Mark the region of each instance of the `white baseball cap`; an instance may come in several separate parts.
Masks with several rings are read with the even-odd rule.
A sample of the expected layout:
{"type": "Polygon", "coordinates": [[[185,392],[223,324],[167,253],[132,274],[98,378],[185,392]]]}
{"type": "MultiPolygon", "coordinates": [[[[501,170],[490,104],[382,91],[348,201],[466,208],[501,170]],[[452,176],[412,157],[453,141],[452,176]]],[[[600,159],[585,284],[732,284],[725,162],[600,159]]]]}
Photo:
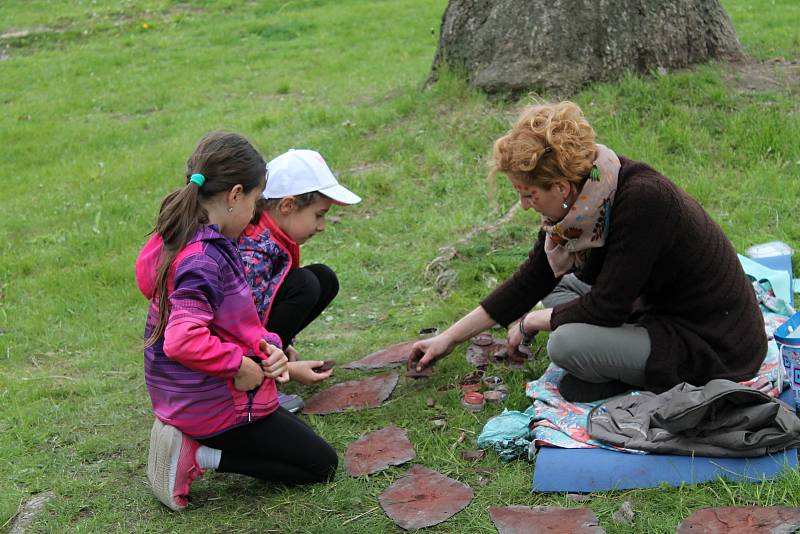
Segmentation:
{"type": "Polygon", "coordinates": [[[316,151],[304,149],[290,150],[270,161],[267,165],[268,176],[267,184],[262,196],[268,199],[280,198],[317,191],[330,198],[336,203],[342,205],[348,205],[360,202],[361,198],[346,188],[340,185],[321,155],[316,151]]]}

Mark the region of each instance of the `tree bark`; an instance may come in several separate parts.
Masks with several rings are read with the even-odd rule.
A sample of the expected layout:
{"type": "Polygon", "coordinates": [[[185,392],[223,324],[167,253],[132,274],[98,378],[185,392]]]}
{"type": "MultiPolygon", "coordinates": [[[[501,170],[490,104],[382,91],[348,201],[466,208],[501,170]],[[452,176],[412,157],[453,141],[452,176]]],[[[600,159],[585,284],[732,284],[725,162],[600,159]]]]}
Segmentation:
{"type": "Polygon", "coordinates": [[[660,68],[680,68],[713,60],[737,61],[745,58],[729,18],[717,0],[450,0],[442,20],[439,45],[434,59],[431,76],[434,81],[442,67],[464,72],[470,84],[488,93],[515,94],[528,91],[566,93],[574,91],[590,82],[616,80],[629,70],[644,74],[660,68]]]}

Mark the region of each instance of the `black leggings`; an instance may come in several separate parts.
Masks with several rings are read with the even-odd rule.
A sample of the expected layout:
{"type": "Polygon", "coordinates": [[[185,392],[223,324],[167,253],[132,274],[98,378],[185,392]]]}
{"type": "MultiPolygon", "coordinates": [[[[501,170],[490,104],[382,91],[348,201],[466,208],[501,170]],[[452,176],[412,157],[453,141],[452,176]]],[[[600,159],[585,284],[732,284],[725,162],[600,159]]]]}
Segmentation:
{"type": "Polygon", "coordinates": [[[197,440],[202,444],[223,451],[217,471],[242,474],[267,481],[289,484],[302,484],[329,481],[335,473],[338,463],[336,451],[322,438],[296,416],[281,407],[276,412],[247,425],[234,428],[216,436],[197,440]]]}
{"type": "Polygon", "coordinates": [[[338,293],[339,285],[336,275],[330,268],[322,264],[312,264],[301,268],[293,269],[289,272],[275,295],[266,326],[267,330],[277,334],[281,339],[284,348],[290,345],[294,337],[322,313],[338,293]]]}

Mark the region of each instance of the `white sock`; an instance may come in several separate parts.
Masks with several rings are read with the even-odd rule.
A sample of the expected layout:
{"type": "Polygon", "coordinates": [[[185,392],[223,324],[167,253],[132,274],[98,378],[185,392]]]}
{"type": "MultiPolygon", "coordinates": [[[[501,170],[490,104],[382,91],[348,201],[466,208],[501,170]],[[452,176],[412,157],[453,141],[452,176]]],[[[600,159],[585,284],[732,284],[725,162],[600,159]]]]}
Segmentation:
{"type": "Polygon", "coordinates": [[[200,445],[196,452],[196,459],[201,469],[217,469],[220,463],[222,450],[200,445]]]}

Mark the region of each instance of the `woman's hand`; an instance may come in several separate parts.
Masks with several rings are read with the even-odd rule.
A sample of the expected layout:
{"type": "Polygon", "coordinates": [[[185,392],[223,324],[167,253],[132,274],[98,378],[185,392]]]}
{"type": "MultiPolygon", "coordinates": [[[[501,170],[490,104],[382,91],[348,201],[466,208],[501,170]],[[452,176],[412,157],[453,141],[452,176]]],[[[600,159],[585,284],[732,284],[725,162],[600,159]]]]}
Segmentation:
{"type": "Polygon", "coordinates": [[[264,381],[264,374],[259,364],[249,357],[244,356],[240,367],[234,378],[234,385],[237,390],[242,391],[249,391],[258,387],[264,381]]]}
{"type": "MultiPolygon", "coordinates": [[[[541,331],[550,331],[550,320],[552,313],[552,309],[542,309],[533,311],[524,315],[522,319],[525,322],[521,325],[524,331],[532,336],[541,331]]],[[[523,337],[519,322],[510,326],[508,331],[507,346],[509,354],[517,354],[519,345],[523,342],[523,337]]]]}
{"type": "MultiPolygon", "coordinates": [[[[515,322],[509,327],[508,331],[507,342],[507,348],[509,355],[518,355],[518,348],[523,341],[523,337],[519,327],[519,322],[515,322]]],[[[526,329],[526,332],[531,332],[530,330],[526,329]]]]}
{"type": "Polygon", "coordinates": [[[455,348],[456,344],[450,337],[446,331],[434,337],[416,342],[412,347],[411,353],[409,356],[409,366],[416,366],[416,370],[419,371],[431,364],[436,360],[445,356],[451,352],[455,348]]]}
{"type": "Polygon", "coordinates": [[[260,342],[260,348],[263,353],[267,355],[267,359],[262,362],[263,375],[269,378],[275,379],[278,383],[284,383],[289,381],[288,364],[288,359],[282,350],[268,343],[263,338],[260,342]]]}
{"type": "Polygon", "coordinates": [[[304,360],[306,361],[296,361],[288,363],[288,370],[291,380],[299,382],[304,385],[309,385],[320,382],[331,376],[333,369],[321,372],[314,371],[314,369],[323,365],[325,361],[304,360]]]}

